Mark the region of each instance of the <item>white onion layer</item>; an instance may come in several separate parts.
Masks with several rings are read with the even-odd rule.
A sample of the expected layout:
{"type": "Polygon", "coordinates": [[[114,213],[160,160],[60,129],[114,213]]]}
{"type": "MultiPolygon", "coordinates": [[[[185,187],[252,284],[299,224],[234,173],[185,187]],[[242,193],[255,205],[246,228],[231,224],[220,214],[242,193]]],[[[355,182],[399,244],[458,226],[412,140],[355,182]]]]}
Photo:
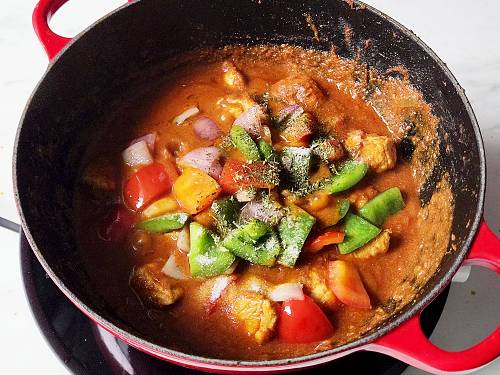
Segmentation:
{"type": "Polygon", "coordinates": [[[130,166],[134,167],[138,165],[147,165],[152,163],[153,159],[148,147],[146,141],[142,140],[135,143],[130,146],[122,152],[122,157],[125,163],[130,166]]]}
{"type": "Polygon", "coordinates": [[[180,114],[176,117],[173,120],[176,125],[180,125],[186,121],[186,120],[200,112],[198,108],[194,106],[189,108],[180,114]]]}
{"type": "Polygon", "coordinates": [[[187,279],[187,277],[177,264],[174,255],[171,255],[161,270],[165,275],[175,279],[182,280],[187,279]]]}
{"type": "Polygon", "coordinates": [[[268,295],[269,298],[274,301],[279,302],[290,300],[304,300],[303,285],[299,283],[285,283],[277,286],[270,291],[268,295]]]}

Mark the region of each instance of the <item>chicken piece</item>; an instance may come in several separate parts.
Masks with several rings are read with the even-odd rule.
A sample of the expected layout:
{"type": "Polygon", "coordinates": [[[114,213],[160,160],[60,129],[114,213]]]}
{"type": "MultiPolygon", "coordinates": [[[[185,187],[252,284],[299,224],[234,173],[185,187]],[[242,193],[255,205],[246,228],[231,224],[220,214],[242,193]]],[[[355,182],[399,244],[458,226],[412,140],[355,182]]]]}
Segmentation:
{"type": "Polygon", "coordinates": [[[263,294],[267,294],[270,289],[271,289],[272,285],[267,281],[258,276],[250,274],[243,277],[240,281],[240,285],[242,289],[247,291],[252,292],[263,294]]]}
{"type": "Polygon", "coordinates": [[[373,187],[371,185],[364,188],[353,191],[348,197],[350,203],[354,205],[358,210],[366,204],[369,200],[373,198],[378,194],[378,190],[373,187]]]}
{"type": "Polygon", "coordinates": [[[139,267],[135,268],[130,282],[132,287],[134,290],[145,304],[157,308],[163,308],[176,302],[183,294],[183,290],[179,286],[173,285],[172,281],[165,275],[161,271],[156,263],[149,263],[139,267]]]}
{"type": "Polygon", "coordinates": [[[363,131],[357,130],[349,133],[344,143],[345,147],[354,158],[358,158],[367,163],[372,170],[378,173],[394,168],[396,161],[396,148],[393,141],[389,137],[372,134],[365,134],[363,131]]]}
{"type": "Polygon", "coordinates": [[[116,179],[116,174],[112,164],[109,160],[98,158],[90,163],[85,169],[82,177],[82,181],[94,189],[101,191],[107,192],[111,192],[115,190],[117,186],[116,179]]]}
{"type": "Polygon", "coordinates": [[[344,149],[341,143],[336,139],[332,137],[332,138],[327,139],[313,143],[312,148],[313,153],[319,157],[322,161],[331,163],[339,160],[343,158],[344,154],[344,149]]]}
{"type": "Polygon", "coordinates": [[[252,99],[247,96],[243,96],[239,97],[229,95],[219,98],[216,103],[222,111],[224,116],[227,118],[229,116],[233,118],[233,120],[241,115],[245,111],[251,107],[256,104],[252,99]]]}
{"type": "Polygon", "coordinates": [[[385,229],[378,236],[365,245],[349,255],[357,259],[366,259],[385,253],[389,250],[390,240],[390,230],[385,229]]]}
{"type": "Polygon", "coordinates": [[[336,297],[328,286],[326,282],[326,277],[316,270],[313,269],[309,271],[305,286],[308,293],[318,304],[326,308],[335,308],[338,302],[336,297]]]}
{"type": "Polygon", "coordinates": [[[300,104],[305,110],[310,112],[315,110],[318,106],[325,98],[323,93],[314,80],[306,76],[300,76],[296,75],[288,77],[277,82],[271,86],[270,91],[271,96],[275,97],[282,100],[288,104],[300,104]]]}
{"type": "Polygon", "coordinates": [[[238,297],[233,304],[232,313],[237,320],[242,322],[249,336],[254,336],[257,343],[262,344],[269,340],[273,335],[277,320],[277,314],[273,302],[260,294],[252,292],[246,292],[238,297]]]}
{"type": "Polygon", "coordinates": [[[222,69],[224,73],[223,77],[225,84],[231,88],[234,88],[240,90],[244,89],[245,85],[245,79],[241,72],[240,72],[232,62],[228,61],[224,61],[222,64],[222,69]]]}
{"type": "Polygon", "coordinates": [[[302,114],[287,122],[286,124],[286,128],[281,131],[280,136],[285,142],[298,146],[302,146],[302,143],[307,141],[314,132],[316,127],[316,122],[313,116],[309,113],[302,113],[302,114]]]}

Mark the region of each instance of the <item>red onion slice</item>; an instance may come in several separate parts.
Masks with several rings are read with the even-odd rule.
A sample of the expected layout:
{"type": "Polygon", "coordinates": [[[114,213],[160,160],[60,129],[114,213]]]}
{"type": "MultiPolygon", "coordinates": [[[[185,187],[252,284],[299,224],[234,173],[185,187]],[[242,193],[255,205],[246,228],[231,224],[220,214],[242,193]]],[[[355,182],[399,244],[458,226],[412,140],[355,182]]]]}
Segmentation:
{"type": "Polygon", "coordinates": [[[296,104],[292,105],[290,105],[282,109],[279,113],[277,118],[277,122],[280,123],[284,121],[288,121],[300,115],[304,112],[304,109],[300,106],[296,104]]]}
{"type": "Polygon", "coordinates": [[[290,300],[304,300],[304,294],[302,288],[303,288],[302,284],[298,283],[285,283],[277,286],[268,293],[268,297],[272,300],[276,302],[280,302],[290,300]]]}
{"type": "Polygon", "coordinates": [[[193,150],[182,157],[179,161],[180,166],[190,166],[201,170],[210,175],[213,179],[218,179],[222,171],[222,166],[220,160],[222,156],[222,152],[219,148],[211,146],[213,147],[204,147],[193,150]]]}
{"type": "Polygon", "coordinates": [[[234,125],[240,126],[246,130],[251,136],[256,137],[260,137],[262,133],[262,126],[261,119],[265,115],[261,107],[257,103],[243,113],[234,121],[234,125]]]}
{"type": "Polygon", "coordinates": [[[138,138],[137,138],[130,142],[129,146],[131,146],[141,141],[145,141],[148,147],[151,152],[155,152],[154,151],[156,140],[156,133],[150,133],[138,138]]]}
{"type": "Polygon", "coordinates": [[[265,222],[271,225],[276,225],[283,216],[282,210],[275,204],[269,200],[256,199],[249,202],[241,209],[239,220],[243,222],[254,218],[265,222]]]}
{"type": "Polygon", "coordinates": [[[147,165],[152,163],[153,159],[150,152],[146,141],[142,140],[135,143],[130,146],[122,152],[122,158],[126,164],[132,167],[139,165],[147,165]]]}
{"type": "Polygon", "coordinates": [[[193,129],[195,133],[199,138],[207,140],[214,140],[223,134],[215,122],[206,116],[202,116],[197,119],[193,124],[193,129]]]}

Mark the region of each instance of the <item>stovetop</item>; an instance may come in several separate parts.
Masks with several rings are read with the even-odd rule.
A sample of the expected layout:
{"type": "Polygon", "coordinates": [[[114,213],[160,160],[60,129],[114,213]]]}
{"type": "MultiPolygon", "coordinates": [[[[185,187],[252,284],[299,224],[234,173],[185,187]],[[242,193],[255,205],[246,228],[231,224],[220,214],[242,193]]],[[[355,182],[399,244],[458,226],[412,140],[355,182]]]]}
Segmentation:
{"type": "MultiPolygon", "coordinates": [[[[49,344],[57,355],[72,372],[79,375],[96,374],[108,375],[117,374],[135,374],[148,375],[171,374],[200,374],[200,372],[183,368],[152,357],[129,346],[92,322],[86,317],[68,300],[47,275],[32,252],[23,233],[20,244],[22,275],[27,296],[34,316],[49,344]]],[[[325,371],[334,374],[350,373],[354,374],[363,373],[391,375],[401,374],[407,366],[402,362],[381,354],[369,352],[357,352],[317,368],[300,372],[304,374],[319,374],[325,371]]],[[[447,287],[422,314],[422,325],[425,333],[429,336],[436,325],[446,302],[448,291],[447,287]]]]}

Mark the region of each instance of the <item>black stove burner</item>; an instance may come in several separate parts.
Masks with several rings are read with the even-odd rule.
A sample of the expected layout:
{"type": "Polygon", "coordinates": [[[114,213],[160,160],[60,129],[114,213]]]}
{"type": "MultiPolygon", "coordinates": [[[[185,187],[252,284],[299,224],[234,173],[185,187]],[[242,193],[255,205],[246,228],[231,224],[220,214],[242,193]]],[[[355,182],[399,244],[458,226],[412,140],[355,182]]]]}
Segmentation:
{"type": "MultiPolygon", "coordinates": [[[[34,317],[47,340],[57,355],[73,373],[85,375],[94,374],[104,375],[123,374],[157,375],[162,374],[202,374],[197,371],[187,369],[156,359],[129,346],[94,324],[86,317],[67,299],[46,274],[33,254],[25,237],[21,233],[21,260],[24,284],[34,317]]],[[[300,372],[304,374],[318,374],[326,371],[333,374],[354,373],[386,374],[390,375],[402,373],[407,365],[390,357],[381,354],[368,352],[357,352],[317,368],[300,372]]],[[[422,325],[427,336],[431,333],[437,323],[445,304],[449,292],[446,288],[422,314],[422,325]]]]}

